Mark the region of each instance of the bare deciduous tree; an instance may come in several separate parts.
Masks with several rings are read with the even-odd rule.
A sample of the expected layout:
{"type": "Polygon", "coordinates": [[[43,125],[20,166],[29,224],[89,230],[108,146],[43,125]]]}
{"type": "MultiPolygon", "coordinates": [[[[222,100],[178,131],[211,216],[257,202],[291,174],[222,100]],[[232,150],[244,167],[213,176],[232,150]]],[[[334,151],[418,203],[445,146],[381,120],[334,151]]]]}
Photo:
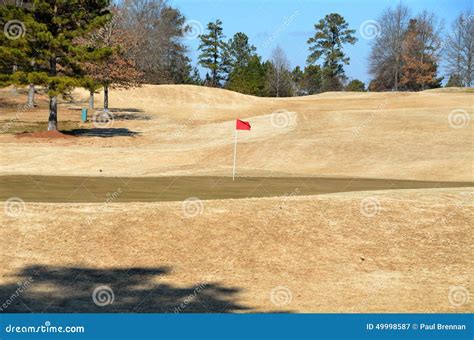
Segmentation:
{"type": "Polygon", "coordinates": [[[369,73],[373,76],[379,90],[389,89],[398,90],[400,77],[400,73],[402,65],[402,47],[410,16],[410,12],[408,8],[400,3],[394,8],[388,8],[378,20],[380,27],[380,33],[374,40],[369,58],[369,73]]]}
{"type": "Polygon", "coordinates": [[[282,97],[291,96],[293,88],[292,79],[290,69],[290,64],[286,55],[283,49],[279,45],[272,52],[272,56],[267,76],[267,91],[270,96],[282,97]]]}
{"type": "Polygon", "coordinates": [[[122,21],[123,29],[133,36],[136,44],[130,53],[137,64],[137,66],[145,75],[145,81],[149,83],[181,83],[185,82],[189,79],[192,68],[190,64],[190,59],[186,56],[187,48],[180,40],[183,36],[185,19],[180,11],[170,6],[167,0],[124,0],[119,6],[123,14],[124,20],[122,21]]]}
{"type": "Polygon", "coordinates": [[[449,74],[454,76],[461,80],[465,86],[469,86],[473,85],[474,75],[474,17],[471,10],[467,10],[458,16],[452,25],[452,32],[447,36],[444,53],[448,65],[447,70],[449,74]]]}

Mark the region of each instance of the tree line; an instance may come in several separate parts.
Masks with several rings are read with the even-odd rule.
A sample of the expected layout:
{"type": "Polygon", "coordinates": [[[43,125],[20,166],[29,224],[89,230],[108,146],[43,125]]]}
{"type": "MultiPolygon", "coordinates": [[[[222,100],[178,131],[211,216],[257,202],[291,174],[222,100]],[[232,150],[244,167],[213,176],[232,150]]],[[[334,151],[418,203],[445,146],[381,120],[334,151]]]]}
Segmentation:
{"type": "MultiPolygon", "coordinates": [[[[84,0],[48,0],[20,1],[10,0],[0,7],[0,20],[4,33],[0,37],[0,87],[12,84],[29,86],[28,105],[34,106],[35,87],[44,87],[50,97],[48,130],[57,130],[57,95],[67,95],[74,87],[83,87],[90,92],[90,108],[94,105],[93,95],[100,89],[104,89],[104,109],[108,110],[108,93],[110,88],[130,88],[144,83],[155,84],[189,84],[218,87],[256,96],[284,97],[313,94],[328,91],[366,91],[366,84],[357,79],[349,80],[343,68],[351,62],[343,48],[357,43],[356,32],[340,14],[330,13],[319,20],[314,26],[314,34],[307,40],[308,52],[306,65],[291,67],[284,50],[279,46],[274,47],[269,60],[263,60],[245,32],[238,32],[227,41],[222,21],[209,22],[200,37],[198,64],[207,72],[202,80],[197,65],[192,65],[184,38],[190,28],[184,15],[165,0],[124,0],[114,4],[109,0],[88,1],[84,0]]],[[[448,86],[473,86],[474,22],[470,9],[461,13],[451,25],[448,35],[443,33],[443,23],[432,13],[425,11],[413,16],[406,6],[400,4],[392,8],[387,8],[378,19],[378,32],[372,43],[368,64],[372,79],[368,86],[369,91],[407,90],[414,91],[441,86],[440,63],[443,58],[447,66],[448,86]]]]}

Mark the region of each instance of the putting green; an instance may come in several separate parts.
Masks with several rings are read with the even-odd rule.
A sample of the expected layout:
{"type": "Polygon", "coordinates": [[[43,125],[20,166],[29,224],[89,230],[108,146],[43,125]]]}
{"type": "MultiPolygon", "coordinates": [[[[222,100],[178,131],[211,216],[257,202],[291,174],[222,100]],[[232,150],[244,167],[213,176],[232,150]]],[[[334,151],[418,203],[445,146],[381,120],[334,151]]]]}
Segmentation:
{"type": "Polygon", "coordinates": [[[98,177],[32,176],[23,175],[19,176],[0,176],[0,200],[6,200],[11,197],[19,197],[25,201],[38,202],[136,202],[179,201],[191,197],[197,197],[202,200],[215,199],[282,196],[312,195],[341,192],[377,190],[428,188],[473,187],[473,182],[447,182],[371,179],[294,177],[244,177],[238,178],[234,181],[228,177],[204,177],[194,176],[172,177],[144,177],[140,178],[126,177],[98,177]]]}

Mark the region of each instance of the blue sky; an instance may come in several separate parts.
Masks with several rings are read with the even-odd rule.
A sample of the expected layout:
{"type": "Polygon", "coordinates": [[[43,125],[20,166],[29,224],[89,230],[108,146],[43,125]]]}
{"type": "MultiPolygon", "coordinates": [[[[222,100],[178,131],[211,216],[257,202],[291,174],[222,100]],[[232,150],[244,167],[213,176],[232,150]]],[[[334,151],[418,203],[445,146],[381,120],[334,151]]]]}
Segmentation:
{"type": "MultiPolygon", "coordinates": [[[[305,66],[308,53],[307,39],[314,34],[314,24],[328,13],[336,12],[344,16],[352,29],[356,29],[356,35],[359,40],[355,45],[347,45],[345,49],[346,53],[351,59],[351,64],[345,68],[347,76],[351,79],[356,78],[367,82],[370,78],[367,72],[367,60],[372,40],[361,37],[359,29],[362,23],[368,20],[376,20],[386,7],[396,5],[398,1],[390,0],[247,0],[170,0],[171,5],[181,10],[188,20],[195,20],[201,23],[204,28],[208,22],[220,19],[223,23],[224,32],[227,38],[240,31],[248,35],[251,43],[257,47],[257,52],[265,59],[269,59],[272,49],[279,44],[285,51],[293,67],[297,65],[305,66]]],[[[406,0],[402,2],[409,7],[414,15],[424,9],[434,12],[441,19],[445,20],[445,32],[449,28],[452,21],[461,11],[472,7],[470,0],[406,0]]],[[[190,47],[190,56],[195,64],[198,54],[197,48],[199,44],[198,39],[185,39],[186,44],[190,47]]]]}

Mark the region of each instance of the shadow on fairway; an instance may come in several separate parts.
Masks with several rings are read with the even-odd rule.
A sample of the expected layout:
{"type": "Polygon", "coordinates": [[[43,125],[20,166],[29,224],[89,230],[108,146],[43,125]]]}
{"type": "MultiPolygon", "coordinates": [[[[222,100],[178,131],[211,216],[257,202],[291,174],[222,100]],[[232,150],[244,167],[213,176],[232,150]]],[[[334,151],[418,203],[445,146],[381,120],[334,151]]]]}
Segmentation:
{"type": "Polygon", "coordinates": [[[153,117],[148,115],[139,114],[129,113],[116,113],[118,114],[114,114],[114,120],[117,121],[128,121],[132,120],[139,121],[148,121],[153,119],[153,117]]]}
{"type": "Polygon", "coordinates": [[[204,274],[203,281],[187,287],[177,287],[160,281],[171,269],[167,267],[151,268],[99,269],[71,267],[29,266],[14,276],[18,276],[18,284],[0,285],[0,300],[3,304],[0,308],[1,312],[70,313],[185,313],[230,313],[240,311],[249,311],[252,309],[241,305],[236,302],[236,296],[241,290],[237,288],[225,287],[215,283],[206,281],[204,274]]]}
{"type": "Polygon", "coordinates": [[[67,131],[60,131],[67,135],[71,135],[79,137],[99,137],[103,138],[118,137],[132,137],[138,135],[139,133],[130,130],[126,128],[94,128],[90,129],[75,129],[67,131]]]}
{"type": "Polygon", "coordinates": [[[144,110],[135,108],[109,108],[108,110],[111,112],[115,113],[132,112],[137,113],[144,112],[144,110]]]}

